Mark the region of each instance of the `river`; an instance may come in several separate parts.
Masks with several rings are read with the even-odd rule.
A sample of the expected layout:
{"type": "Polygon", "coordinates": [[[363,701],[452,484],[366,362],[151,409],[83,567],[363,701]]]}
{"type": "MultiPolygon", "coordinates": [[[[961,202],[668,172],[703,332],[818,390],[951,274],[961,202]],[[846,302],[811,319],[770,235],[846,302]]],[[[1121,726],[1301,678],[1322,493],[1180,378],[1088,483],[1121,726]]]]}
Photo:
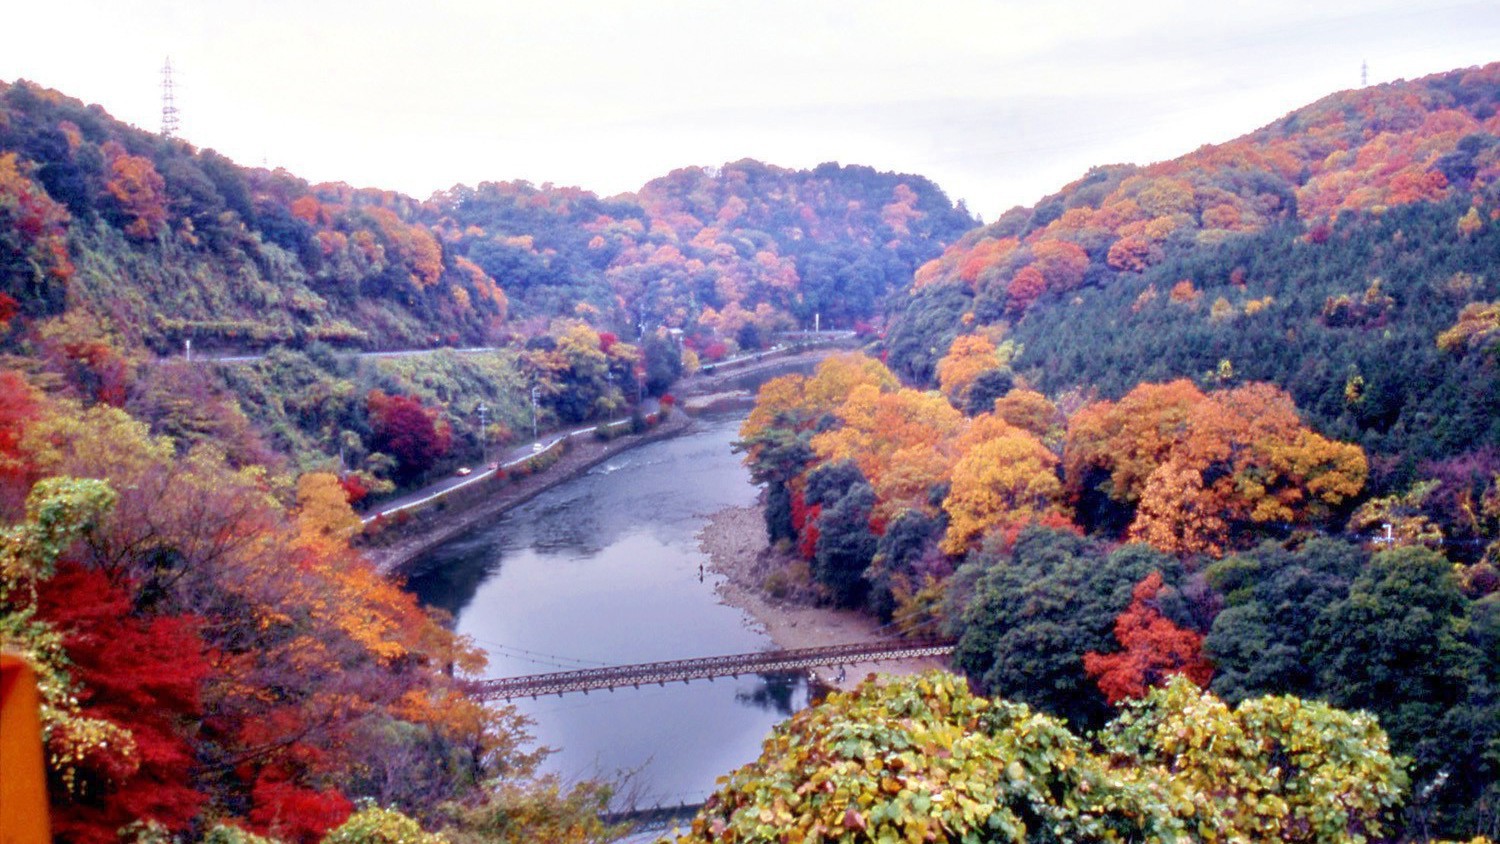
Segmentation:
{"type": "MultiPolygon", "coordinates": [[[[410,587],[423,602],[453,612],[457,631],[472,638],[490,654],[489,677],[503,677],[587,667],[756,651],[771,644],[741,610],[720,603],[696,537],[712,512],[753,502],[758,492],[731,446],[742,416],[722,415],[702,419],[694,432],[625,452],[503,516],[494,523],[433,551],[414,566],[410,587]]],[[[643,806],[699,802],[714,789],[715,778],[756,757],[771,727],[808,703],[804,681],[753,676],[518,701],[518,708],[533,719],[536,742],[556,749],[543,766],[569,780],[630,774],[624,794],[643,806]]]]}

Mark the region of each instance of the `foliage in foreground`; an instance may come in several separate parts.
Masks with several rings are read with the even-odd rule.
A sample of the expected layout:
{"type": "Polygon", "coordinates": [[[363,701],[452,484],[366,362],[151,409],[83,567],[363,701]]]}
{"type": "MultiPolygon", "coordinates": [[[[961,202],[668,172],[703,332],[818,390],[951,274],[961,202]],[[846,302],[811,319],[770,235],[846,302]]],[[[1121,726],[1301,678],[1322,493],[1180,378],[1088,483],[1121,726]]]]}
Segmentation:
{"type": "Polygon", "coordinates": [[[414,841],[424,825],[454,833],[503,827],[503,833],[453,841],[590,841],[604,838],[595,803],[601,788],[588,783],[566,792],[534,772],[543,752],[530,749],[525,720],[508,707],[487,706],[467,698],[460,683],[482,664],[482,656],[348,546],[359,524],[335,475],[306,473],[294,484],[255,468],[237,468],[206,444],[184,451],[117,408],[46,396],[12,373],[0,372],[0,646],[28,658],[38,670],[53,835],[60,844],[191,841],[203,835],[217,842],[268,840],[313,844],[349,821],[357,823],[342,840],[414,841]],[[353,809],[364,803],[385,807],[378,816],[353,809]]]}
{"type": "Polygon", "coordinates": [[[1292,697],[1262,697],[1232,708],[1180,677],[1151,693],[1090,739],[1080,738],[1058,720],[1023,705],[973,696],[960,678],[930,672],[836,695],[782,724],[765,744],[761,758],[728,776],[678,842],[713,841],[1216,841],[1221,840],[1368,841],[1389,833],[1391,814],[1402,801],[1408,781],[1375,718],[1292,697]]]}

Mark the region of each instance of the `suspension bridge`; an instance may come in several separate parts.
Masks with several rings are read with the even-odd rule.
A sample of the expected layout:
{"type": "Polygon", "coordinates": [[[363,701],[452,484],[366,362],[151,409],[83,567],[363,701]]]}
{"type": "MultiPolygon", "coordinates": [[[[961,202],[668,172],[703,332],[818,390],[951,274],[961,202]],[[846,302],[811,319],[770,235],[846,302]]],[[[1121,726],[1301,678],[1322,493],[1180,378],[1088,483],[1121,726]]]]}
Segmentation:
{"type": "Polygon", "coordinates": [[[469,684],[468,694],[478,700],[506,700],[656,684],[750,674],[796,671],[811,668],[951,655],[956,643],[951,638],[906,641],[880,641],[800,649],[780,650],[628,665],[610,666],[478,681],[469,684]]]}

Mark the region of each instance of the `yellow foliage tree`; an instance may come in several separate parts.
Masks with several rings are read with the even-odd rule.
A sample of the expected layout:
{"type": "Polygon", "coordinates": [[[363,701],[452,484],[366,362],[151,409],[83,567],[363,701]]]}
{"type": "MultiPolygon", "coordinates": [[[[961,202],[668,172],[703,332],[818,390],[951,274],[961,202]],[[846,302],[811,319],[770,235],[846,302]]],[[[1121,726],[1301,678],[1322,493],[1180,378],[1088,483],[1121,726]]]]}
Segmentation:
{"type": "Polygon", "coordinates": [[[1165,552],[1183,554],[1203,552],[1216,557],[1223,554],[1223,541],[1229,529],[1210,490],[1205,489],[1203,473],[1180,461],[1169,460],[1156,468],[1148,478],[1140,499],[1135,518],[1128,530],[1128,538],[1132,541],[1143,542],[1165,552]]]}
{"type": "Polygon", "coordinates": [[[362,521],[348,503],[346,492],[335,475],[327,472],[310,472],[299,477],[297,487],[297,506],[294,512],[297,534],[297,546],[324,553],[347,548],[349,542],[362,528],[362,521]]]}
{"type": "Polygon", "coordinates": [[[801,411],[805,397],[805,386],[808,379],[801,375],[789,375],[775,378],[762,384],[758,391],[755,405],[740,427],[741,440],[748,442],[754,441],[777,423],[777,419],[787,414],[801,411]]]}
{"type": "Polygon", "coordinates": [[[1444,536],[1441,527],[1433,523],[1423,511],[1428,499],[1442,484],[1436,480],[1426,480],[1414,484],[1403,492],[1370,499],[1353,512],[1349,521],[1349,529],[1372,537],[1383,538],[1388,524],[1391,539],[1405,544],[1416,543],[1442,543],[1444,536]]]}
{"type": "Polygon", "coordinates": [[[831,411],[841,404],[861,384],[873,385],[883,391],[894,390],[900,385],[894,374],[880,361],[859,353],[848,353],[829,357],[821,363],[806,386],[806,397],[814,408],[831,411]]]}
{"type": "Polygon", "coordinates": [[[1455,325],[1437,335],[1437,346],[1445,351],[1486,350],[1494,349],[1500,341],[1500,302],[1471,302],[1463,308],[1455,325]]]}
{"type": "Polygon", "coordinates": [[[953,468],[951,489],[942,506],[951,519],[941,549],[948,554],[962,554],[983,534],[996,528],[1025,524],[1058,507],[1063,487],[1056,474],[1057,457],[1033,434],[991,415],[976,418],[960,440],[961,454],[953,468]]]}

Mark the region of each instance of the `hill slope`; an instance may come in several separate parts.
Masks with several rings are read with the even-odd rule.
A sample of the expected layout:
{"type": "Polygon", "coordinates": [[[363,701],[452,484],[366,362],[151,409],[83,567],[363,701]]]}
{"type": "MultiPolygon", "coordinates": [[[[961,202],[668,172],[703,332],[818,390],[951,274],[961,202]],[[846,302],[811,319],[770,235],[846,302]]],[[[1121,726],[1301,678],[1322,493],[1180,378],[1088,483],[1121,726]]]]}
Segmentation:
{"type": "Polygon", "coordinates": [[[505,182],[455,188],[423,202],[394,192],[306,182],[285,171],[241,168],[216,153],[120,124],[100,109],[24,82],[0,85],[0,211],[7,230],[0,247],[0,291],[18,301],[24,318],[43,318],[77,307],[105,320],[123,343],[170,354],[191,338],[201,347],[243,349],[321,341],[366,349],[486,342],[504,338],[510,298],[521,316],[545,321],[587,303],[597,327],[620,332],[645,321],[681,329],[710,341],[754,340],[747,323],[763,331],[811,320],[816,311],[845,326],[875,316],[875,301],[975,222],[927,179],[832,164],[800,173],[745,161],[713,171],[687,168],[651,183],[639,195],[603,200],[583,190],[505,182]]]}
{"type": "Polygon", "coordinates": [[[277,452],[303,467],[339,465],[364,472],[362,485],[381,490],[479,457],[482,437],[497,443],[532,425],[530,388],[539,387],[542,425],[622,413],[640,382],[657,394],[696,356],[709,360],[771,342],[772,332],[804,325],[852,327],[878,318],[883,298],[976,221],[925,178],[833,164],[798,172],[749,161],[675,171],[629,195],[606,199],[576,188],[493,182],[451,189],[422,201],[389,191],[310,183],[284,171],[239,167],[222,156],[118,123],[103,110],[23,81],[0,85],[0,353],[54,389],[128,408],[183,446],[217,440],[237,463],[275,462],[277,452]],[[420,399],[452,456],[395,469],[369,399],[374,393],[420,399]],[[430,359],[421,365],[339,362],[329,350],[418,349],[457,345],[501,347],[485,360],[430,359]],[[160,364],[189,346],[197,355],[276,351],[260,363],[206,375],[160,364]],[[492,431],[478,431],[479,405],[488,407],[492,431]]]}
{"type": "Polygon", "coordinates": [[[1374,454],[1378,488],[1409,481],[1417,464],[1500,443],[1494,363],[1481,325],[1440,350],[1437,337],[1459,323],[1461,312],[1500,297],[1500,233],[1494,206],[1500,169],[1500,64],[1332,95],[1247,136],[1148,167],[1102,166],[1032,208],[1015,208],[992,224],[969,232],[940,258],[919,270],[886,340],[893,370],[919,382],[932,382],[936,365],[959,335],[980,332],[1019,343],[1014,369],[1051,394],[1075,388],[1115,399],[1140,382],[1186,377],[1207,385],[1256,380],[1282,385],[1323,432],[1363,443],[1374,454]]]}

